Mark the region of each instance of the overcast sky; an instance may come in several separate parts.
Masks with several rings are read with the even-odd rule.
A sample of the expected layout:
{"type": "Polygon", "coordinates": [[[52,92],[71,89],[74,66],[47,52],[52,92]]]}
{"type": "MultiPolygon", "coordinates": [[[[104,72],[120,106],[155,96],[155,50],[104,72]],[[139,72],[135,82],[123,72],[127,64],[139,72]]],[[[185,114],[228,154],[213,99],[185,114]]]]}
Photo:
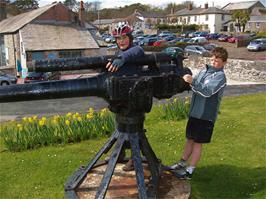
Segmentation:
{"type": "MultiPolygon", "coordinates": [[[[184,2],[185,0],[139,0],[96,0],[102,2],[101,3],[101,8],[107,8],[122,7],[126,5],[134,4],[135,3],[148,4],[154,6],[158,6],[162,7],[168,4],[169,3],[174,3],[178,4],[184,2]]],[[[222,7],[229,3],[245,1],[245,0],[193,0],[195,1],[193,1],[196,6],[205,5],[203,4],[208,3],[210,7],[211,6],[214,4],[214,6],[218,7],[222,7]]],[[[39,6],[43,6],[51,3],[57,0],[39,0],[39,6]]],[[[92,2],[97,1],[95,0],[82,0],[85,2],[92,2]]],[[[260,0],[264,5],[265,7],[266,5],[266,0],[260,0]]],[[[246,0],[247,1],[252,1],[250,0],[246,0]]],[[[60,1],[63,2],[63,0],[60,1]]],[[[76,0],[78,1],[80,0],[76,0]]]]}

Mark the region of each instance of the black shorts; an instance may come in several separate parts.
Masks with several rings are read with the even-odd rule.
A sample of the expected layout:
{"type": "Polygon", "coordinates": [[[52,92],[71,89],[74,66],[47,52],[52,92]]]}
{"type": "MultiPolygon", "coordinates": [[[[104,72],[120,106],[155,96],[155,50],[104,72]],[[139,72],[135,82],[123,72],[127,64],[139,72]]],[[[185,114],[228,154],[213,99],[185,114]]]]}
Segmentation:
{"type": "Polygon", "coordinates": [[[210,121],[190,117],[187,123],[186,130],[186,137],[187,139],[191,139],[198,143],[209,143],[211,140],[213,130],[214,126],[214,123],[210,121]]]}

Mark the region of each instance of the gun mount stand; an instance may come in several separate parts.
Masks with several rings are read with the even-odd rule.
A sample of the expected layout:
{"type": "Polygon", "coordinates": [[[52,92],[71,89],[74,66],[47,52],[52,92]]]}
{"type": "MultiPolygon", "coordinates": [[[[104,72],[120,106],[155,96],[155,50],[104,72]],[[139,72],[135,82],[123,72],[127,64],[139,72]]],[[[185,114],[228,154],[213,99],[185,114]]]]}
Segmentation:
{"type": "Polygon", "coordinates": [[[96,193],[95,198],[100,199],[105,198],[106,193],[114,171],[116,165],[118,161],[121,154],[123,154],[123,147],[127,141],[129,141],[132,154],[132,158],[134,163],[134,167],[136,175],[137,186],[139,195],[139,198],[143,199],[148,198],[155,198],[157,192],[161,166],[160,162],[157,158],[150,145],[145,135],[143,127],[144,119],[144,113],[137,116],[128,117],[122,116],[118,114],[116,116],[117,128],[105,145],[102,147],[93,159],[87,166],[87,167],[81,170],[71,177],[65,186],[65,191],[67,198],[78,198],[76,193],[79,189],[78,187],[86,177],[87,175],[93,168],[98,166],[98,161],[103,154],[108,152],[112,147],[115,144],[113,151],[111,154],[106,170],[96,193]],[[147,188],[145,184],[144,177],[142,162],[141,152],[146,157],[150,172],[151,172],[151,178],[150,183],[147,188]]]}

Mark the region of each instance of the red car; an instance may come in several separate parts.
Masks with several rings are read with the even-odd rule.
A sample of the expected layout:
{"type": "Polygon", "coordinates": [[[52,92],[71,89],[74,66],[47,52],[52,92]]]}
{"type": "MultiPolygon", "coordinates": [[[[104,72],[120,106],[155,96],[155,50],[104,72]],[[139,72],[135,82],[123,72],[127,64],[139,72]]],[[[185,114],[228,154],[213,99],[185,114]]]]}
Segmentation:
{"type": "Polygon", "coordinates": [[[230,43],[234,43],[238,41],[237,40],[245,39],[249,37],[248,35],[240,35],[238,36],[234,36],[228,39],[229,44],[230,43]]]}
{"type": "Polygon", "coordinates": [[[223,35],[219,37],[218,40],[218,41],[223,42],[227,42],[228,40],[229,39],[233,36],[223,35]]]}
{"type": "Polygon", "coordinates": [[[153,44],[153,46],[160,46],[167,45],[167,41],[163,40],[157,40],[159,41],[155,41],[153,44]]]}

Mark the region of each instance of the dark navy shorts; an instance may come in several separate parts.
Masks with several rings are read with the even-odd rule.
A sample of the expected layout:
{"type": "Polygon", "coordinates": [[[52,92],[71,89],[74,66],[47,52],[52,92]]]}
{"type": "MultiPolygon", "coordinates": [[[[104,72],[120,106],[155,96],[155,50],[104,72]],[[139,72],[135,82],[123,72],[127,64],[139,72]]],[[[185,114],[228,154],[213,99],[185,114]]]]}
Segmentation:
{"type": "Polygon", "coordinates": [[[194,142],[199,143],[209,143],[211,140],[212,135],[214,126],[214,123],[211,121],[204,120],[191,117],[189,117],[186,128],[186,138],[194,140],[194,142]]]}

